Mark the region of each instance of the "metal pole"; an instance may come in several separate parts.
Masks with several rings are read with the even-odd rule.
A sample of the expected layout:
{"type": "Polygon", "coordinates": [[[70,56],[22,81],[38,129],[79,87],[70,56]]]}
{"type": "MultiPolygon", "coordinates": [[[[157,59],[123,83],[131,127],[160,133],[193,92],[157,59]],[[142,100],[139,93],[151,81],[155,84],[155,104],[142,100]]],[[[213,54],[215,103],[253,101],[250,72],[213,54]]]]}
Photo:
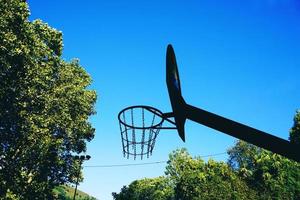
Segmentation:
{"type": "Polygon", "coordinates": [[[294,160],[300,163],[300,145],[293,144],[288,141],[253,128],[245,125],[217,115],[190,105],[186,104],[185,112],[186,118],[204,125],[237,138],[253,144],[257,146],[268,150],[294,160]]]}
{"type": "Polygon", "coordinates": [[[75,200],[77,189],[77,187],[79,180],[80,173],[82,161],[80,160],[79,170],[78,171],[76,183],[75,189],[74,193],[73,200],[75,200]]]}

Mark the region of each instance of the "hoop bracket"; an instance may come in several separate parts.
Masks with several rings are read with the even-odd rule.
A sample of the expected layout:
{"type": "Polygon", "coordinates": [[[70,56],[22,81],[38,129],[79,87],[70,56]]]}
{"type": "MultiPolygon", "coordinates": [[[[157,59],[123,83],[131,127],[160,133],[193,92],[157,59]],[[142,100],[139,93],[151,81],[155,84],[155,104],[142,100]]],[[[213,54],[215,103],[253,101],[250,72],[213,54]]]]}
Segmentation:
{"type": "Polygon", "coordinates": [[[163,119],[162,124],[164,120],[165,120],[175,126],[176,127],[162,127],[162,126],[158,129],[177,129],[176,124],[175,122],[169,119],[169,118],[173,118],[174,117],[174,113],[173,112],[161,113],[162,112],[158,113],[153,111],[154,110],[148,107],[145,107],[145,109],[151,112],[156,115],[157,115],[163,119]]]}

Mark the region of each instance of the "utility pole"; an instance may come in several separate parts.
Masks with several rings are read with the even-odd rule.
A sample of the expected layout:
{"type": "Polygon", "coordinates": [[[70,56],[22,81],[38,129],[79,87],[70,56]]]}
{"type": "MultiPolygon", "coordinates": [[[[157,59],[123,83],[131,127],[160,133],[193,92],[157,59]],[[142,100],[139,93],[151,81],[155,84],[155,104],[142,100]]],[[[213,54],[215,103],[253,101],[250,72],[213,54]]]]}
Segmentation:
{"type": "Polygon", "coordinates": [[[89,155],[85,155],[87,156],[81,155],[83,156],[75,156],[75,160],[79,160],[79,166],[76,182],[75,189],[74,193],[73,200],[75,200],[76,195],[77,191],[77,188],[79,180],[80,173],[81,169],[81,164],[82,166],[83,161],[88,160],[92,157],[89,155]]]}

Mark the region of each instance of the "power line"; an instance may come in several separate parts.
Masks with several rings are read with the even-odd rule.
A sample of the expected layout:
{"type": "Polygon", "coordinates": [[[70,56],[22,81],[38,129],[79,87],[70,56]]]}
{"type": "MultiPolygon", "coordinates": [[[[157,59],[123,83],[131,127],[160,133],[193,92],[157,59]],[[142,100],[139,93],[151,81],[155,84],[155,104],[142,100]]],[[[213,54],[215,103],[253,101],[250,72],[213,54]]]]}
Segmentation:
{"type": "Polygon", "coordinates": [[[99,167],[104,168],[115,167],[119,167],[134,166],[145,165],[158,164],[165,163],[168,161],[155,161],[157,162],[152,162],[138,163],[124,164],[120,164],[104,165],[99,165],[83,166],[86,167],[90,167],[90,168],[94,167],[94,168],[96,167],[101,168],[99,167]]]}
{"type": "MultiPolygon", "coordinates": [[[[142,163],[138,163],[124,164],[117,164],[101,165],[89,165],[83,167],[87,168],[103,168],[120,167],[137,166],[145,165],[149,165],[158,164],[167,163],[167,160],[163,161],[147,162],[142,163]]],[[[227,152],[222,152],[224,153],[220,153],[212,154],[208,155],[200,156],[202,158],[209,157],[213,157],[221,155],[227,154],[227,152]]]]}

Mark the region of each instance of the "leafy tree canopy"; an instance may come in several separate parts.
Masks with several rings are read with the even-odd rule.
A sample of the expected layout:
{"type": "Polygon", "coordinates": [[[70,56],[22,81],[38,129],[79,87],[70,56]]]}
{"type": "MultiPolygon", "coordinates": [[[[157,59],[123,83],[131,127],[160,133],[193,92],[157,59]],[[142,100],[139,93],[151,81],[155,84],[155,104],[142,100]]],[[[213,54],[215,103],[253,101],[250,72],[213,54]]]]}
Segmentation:
{"type": "MultiPolygon", "coordinates": [[[[73,200],[75,189],[69,186],[65,185],[61,185],[54,188],[54,196],[59,200],[73,200]]],[[[76,198],[76,200],[95,200],[97,199],[77,189],[76,198]]]]}
{"type": "Polygon", "coordinates": [[[298,110],[295,115],[294,118],[294,124],[290,131],[290,141],[296,144],[300,145],[300,110],[298,110]]]}
{"type": "Polygon", "coordinates": [[[114,199],[119,200],[142,200],[140,199],[147,200],[167,200],[172,199],[173,195],[173,190],[170,184],[170,182],[168,178],[164,177],[160,177],[156,178],[147,178],[140,180],[135,181],[131,183],[128,187],[124,186],[119,194],[115,193],[112,194],[114,198],[114,199]]]}
{"type": "Polygon", "coordinates": [[[266,150],[264,150],[243,141],[238,141],[233,148],[228,151],[229,157],[228,163],[247,183],[249,187],[258,192],[260,199],[300,199],[300,164],[294,161],[288,159],[279,155],[266,150]]]}
{"type": "Polygon", "coordinates": [[[169,176],[173,183],[175,194],[175,199],[189,200],[210,199],[255,199],[256,195],[255,191],[251,190],[241,178],[224,162],[217,162],[211,159],[207,162],[204,162],[200,157],[192,158],[188,153],[186,149],[180,149],[171,153],[166,170],[166,175],[169,176]]]}
{"type": "Polygon", "coordinates": [[[86,141],[90,141],[94,136],[94,130],[88,121],[88,117],[94,113],[94,104],[96,100],[95,92],[87,88],[91,83],[91,78],[80,65],[77,59],[70,62],[64,61],[61,57],[63,48],[62,33],[39,20],[32,22],[28,20],[29,10],[26,2],[18,0],[0,0],[0,112],[0,198],[23,199],[51,199],[54,186],[73,181],[79,166],[72,155],[86,151],[86,141]]]}

